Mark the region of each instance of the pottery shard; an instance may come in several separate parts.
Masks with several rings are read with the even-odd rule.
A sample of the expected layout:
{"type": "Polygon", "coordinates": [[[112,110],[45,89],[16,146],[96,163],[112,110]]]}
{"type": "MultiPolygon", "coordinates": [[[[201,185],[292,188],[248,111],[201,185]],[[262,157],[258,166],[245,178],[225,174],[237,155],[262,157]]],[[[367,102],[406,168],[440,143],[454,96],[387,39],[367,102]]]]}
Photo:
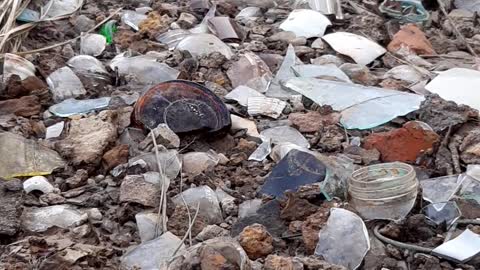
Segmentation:
{"type": "Polygon", "coordinates": [[[0,101],[0,115],[9,114],[13,114],[24,117],[28,117],[39,114],[41,109],[41,105],[40,105],[38,97],[34,96],[26,96],[16,99],[11,99],[3,101],[0,101]]]}
{"type": "Polygon", "coordinates": [[[56,146],[63,156],[71,159],[74,165],[77,165],[81,163],[95,163],[99,162],[109,144],[115,142],[117,135],[117,130],[109,114],[98,114],[100,115],[77,120],[73,120],[70,125],[70,130],[67,137],[56,146]]]}
{"type": "Polygon", "coordinates": [[[106,152],[103,156],[102,161],[103,165],[106,170],[109,170],[121,164],[127,163],[128,162],[129,150],[129,146],[124,144],[123,145],[119,145],[106,152]]]}
{"type": "Polygon", "coordinates": [[[400,29],[394,36],[392,40],[389,44],[387,48],[389,51],[394,53],[402,47],[407,47],[412,51],[419,55],[435,55],[436,53],[433,48],[432,45],[426,37],[424,33],[414,24],[407,24],[400,29]]]}
{"type": "Polygon", "coordinates": [[[273,249],[273,238],[262,224],[254,224],[253,225],[246,227],[239,236],[239,240],[240,244],[244,249],[248,255],[249,258],[253,260],[263,257],[272,253],[273,249]]]}
{"type": "Polygon", "coordinates": [[[145,206],[154,207],[158,205],[160,198],[159,196],[160,192],[160,188],[159,186],[145,181],[143,177],[136,175],[126,176],[121,185],[120,190],[120,202],[126,202],[137,203],[145,206]]]}
{"type": "Polygon", "coordinates": [[[414,162],[419,155],[433,148],[435,144],[439,141],[439,135],[432,130],[424,127],[418,122],[413,121],[407,123],[401,128],[386,132],[371,134],[365,139],[364,148],[369,149],[377,149],[381,154],[382,161],[387,162],[397,161],[410,162],[414,162]]]}
{"type": "Polygon", "coordinates": [[[340,114],[336,113],[329,114],[327,115],[323,115],[318,112],[309,112],[307,113],[293,113],[289,115],[289,121],[301,132],[316,132],[320,130],[323,126],[332,125],[338,123],[340,118],[340,114]]]}

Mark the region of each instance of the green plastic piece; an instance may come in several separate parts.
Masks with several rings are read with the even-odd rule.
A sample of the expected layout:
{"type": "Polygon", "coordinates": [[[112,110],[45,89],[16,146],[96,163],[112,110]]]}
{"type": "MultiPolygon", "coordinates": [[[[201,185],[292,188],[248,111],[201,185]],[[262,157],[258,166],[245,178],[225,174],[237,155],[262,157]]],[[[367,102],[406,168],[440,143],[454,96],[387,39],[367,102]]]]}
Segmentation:
{"type": "Polygon", "coordinates": [[[117,32],[116,20],[110,20],[102,26],[99,33],[105,37],[108,45],[112,44],[113,40],[114,33],[117,32]]]}

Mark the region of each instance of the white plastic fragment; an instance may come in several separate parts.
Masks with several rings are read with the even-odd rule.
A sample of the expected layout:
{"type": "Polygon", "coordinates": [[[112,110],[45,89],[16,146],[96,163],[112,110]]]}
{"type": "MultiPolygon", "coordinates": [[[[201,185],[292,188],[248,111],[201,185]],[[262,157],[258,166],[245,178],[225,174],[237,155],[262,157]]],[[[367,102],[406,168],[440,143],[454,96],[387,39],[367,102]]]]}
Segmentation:
{"type": "Polygon", "coordinates": [[[60,122],[46,128],[46,134],[45,139],[57,138],[58,137],[62,134],[65,124],[64,120],[60,122]]]}
{"type": "Polygon", "coordinates": [[[98,56],[105,50],[107,41],[106,42],[106,38],[102,35],[98,34],[86,34],[81,36],[80,47],[80,53],[85,55],[98,56]]]}
{"type": "Polygon", "coordinates": [[[55,102],[60,102],[66,99],[79,97],[86,94],[86,91],[82,83],[76,74],[68,67],[63,67],[58,69],[48,76],[46,81],[51,91],[55,102]]]}
{"type": "Polygon", "coordinates": [[[217,37],[211,34],[206,34],[193,34],[188,36],[179,42],[176,47],[177,50],[185,50],[190,52],[194,56],[208,55],[214,52],[218,52],[224,55],[229,60],[233,55],[233,53],[228,45],[227,45],[217,37]]]}
{"type": "Polygon", "coordinates": [[[281,65],[276,75],[272,81],[266,93],[266,96],[271,97],[283,99],[292,99],[292,96],[299,95],[299,94],[291,90],[285,89],[280,85],[289,79],[297,77],[292,69],[295,64],[301,64],[301,61],[297,61],[295,50],[293,45],[289,44],[284,60],[281,65]]]}
{"type": "Polygon", "coordinates": [[[261,16],[261,9],[258,7],[247,7],[243,9],[242,9],[235,18],[236,20],[241,22],[254,21],[260,16],[261,16]]]}
{"type": "Polygon", "coordinates": [[[478,92],[480,88],[480,71],[462,68],[453,68],[446,71],[442,72],[428,84],[425,88],[429,91],[437,94],[441,97],[447,100],[456,102],[458,104],[462,104],[467,105],[475,109],[480,110],[480,96],[478,92]]]}
{"type": "Polygon", "coordinates": [[[372,62],[377,58],[386,53],[385,47],[384,48],[373,41],[362,36],[350,33],[344,32],[337,32],[323,36],[323,39],[336,51],[342,54],[346,55],[350,57],[357,63],[363,65],[367,65],[372,62]]]}
{"type": "Polygon", "coordinates": [[[46,178],[42,176],[37,176],[27,179],[23,184],[24,192],[29,193],[35,190],[36,190],[40,191],[45,194],[50,193],[54,191],[54,187],[50,184],[46,178]]]}
{"type": "Polygon", "coordinates": [[[319,233],[319,240],[315,251],[315,255],[322,256],[327,262],[343,266],[350,270],[357,269],[361,264],[365,256],[370,248],[370,244],[368,232],[364,222],[359,216],[354,213],[344,209],[338,208],[332,208],[330,214],[329,218],[326,224],[319,233]]]}
{"type": "Polygon", "coordinates": [[[329,19],[321,13],[317,11],[308,9],[298,9],[292,11],[289,15],[287,19],[280,25],[280,29],[293,32],[298,37],[303,37],[307,38],[316,37],[322,37],[324,34],[327,27],[331,25],[331,23],[329,19]]]}
{"type": "Polygon", "coordinates": [[[458,263],[465,263],[480,253],[480,235],[473,232],[468,229],[467,228],[464,232],[454,239],[446,242],[434,249],[432,253],[440,257],[452,260],[458,263]]]}

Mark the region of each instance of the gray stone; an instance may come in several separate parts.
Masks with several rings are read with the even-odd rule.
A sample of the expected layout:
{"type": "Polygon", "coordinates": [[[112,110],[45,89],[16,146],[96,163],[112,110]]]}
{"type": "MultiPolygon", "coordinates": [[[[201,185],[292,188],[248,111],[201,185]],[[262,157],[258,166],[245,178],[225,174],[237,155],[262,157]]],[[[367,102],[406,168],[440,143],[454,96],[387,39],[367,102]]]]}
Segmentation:
{"type": "Polygon", "coordinates": [[[136,175],[129,175],[131,176],[126,176],[121,185],[120,190],[120,201],[123,202],[137,203],[146,206],[153,207],[158,206],[160,193],[160,186],[147,182],[142,176],[136,175]]]}

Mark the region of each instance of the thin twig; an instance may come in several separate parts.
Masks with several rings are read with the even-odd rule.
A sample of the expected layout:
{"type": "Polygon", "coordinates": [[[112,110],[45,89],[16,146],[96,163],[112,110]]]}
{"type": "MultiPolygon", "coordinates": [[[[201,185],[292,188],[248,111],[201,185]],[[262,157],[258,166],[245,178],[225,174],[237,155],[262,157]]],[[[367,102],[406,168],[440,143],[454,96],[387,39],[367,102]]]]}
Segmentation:
{"type": "Polygon", "coordinates": [[[189,227],[186,233],[183,238],[174,252],[171,257],[174,257],[178,251],[184,243],[184,242],[189,234],[190,234],[199,212],[200,202],[197,205],[197,207],[195,215],[193,218],[192,222],[189,225],[189,227]]]}
{"type": "Polygon", "coordinates": [[[166,211],[164,211],[164,207],[163,206],[167,204],[163,202],[166,201],[165,194],[166,194],[165,190],[167,189],[165,186],[167,179],[167,178],[163,171],[163,167],[160,163],[160,161],[157,142],[156,143],[156,138],[153,130],[150,130],[150,134],[152,138],[154,146],[155,155],[160,177],[161,187],[161,193],[158,214],[157,221],[155,225],[155,237],[158,237],[159,235],[158,227],[161,219],[162,227],[162,232],[166,232],[167,230],[166,215],[166,211]]]}
{"type": "Polygon", "coordinates": [[[440,0],[436,0],[439,6],[441,11],[450,23],[457,37],[458,38],[465,44],[468,50],[473,56],[478,57],[478,56],[470,45],[467,41],[465,37],[463,35],[458,29],[456,25],[452,19],[448,14],[445,8],[444,3],[440,0]]]}
{"type": "MultiPolygon", "coordinates": [[[[180,196],[187,210],[188,218],[188,224],[191,224],[192,220],[191,213],[188,205],[183,195],[183,177],[181,169],[180,171],[180,196]]],[[[192,246],[192,236],[190,231],[189,236],[189,246],[192,246]]],[[[183,166],[183,163],[182,164],[183,166]]],[[[181,167],[182,169],[182,166],[181,167]]]]}

